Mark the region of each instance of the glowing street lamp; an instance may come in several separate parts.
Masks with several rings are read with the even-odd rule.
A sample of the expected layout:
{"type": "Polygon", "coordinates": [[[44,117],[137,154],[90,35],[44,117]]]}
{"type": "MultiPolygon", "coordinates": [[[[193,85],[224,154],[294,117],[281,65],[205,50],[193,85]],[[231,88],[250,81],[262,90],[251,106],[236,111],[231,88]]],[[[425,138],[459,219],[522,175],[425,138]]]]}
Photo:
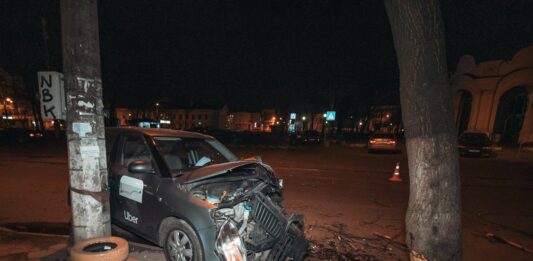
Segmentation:
{"type": "Polygon", "coordinates": [[[160,119],[159,112],[159,104],[160,106],[159,102],[157,102],[155,103],[156,109],[156,116],[158,120],[160,119]]]}
{"type": "Polygon", "coordinates": [[[7,124],[7,120],[8,120],[10,116],[8,116],[7,103],[8,103],[12,104],[13,102],[14,101],[10,98],[8,97],[3,100],[4,114],[3,112],[4,116],[3,117],[6,121],[6,126],[7,124]]]}
{"type": "Polygon", "coordinates": [[[326,118],[327,116],[327,114],[325,112],[323,115],[323,118],[326,118]]]}
{"type": "Polygon", "coordinates": [[[306,120],[306,116],[302,116],[302,120],[305,121],[306,120]]]}

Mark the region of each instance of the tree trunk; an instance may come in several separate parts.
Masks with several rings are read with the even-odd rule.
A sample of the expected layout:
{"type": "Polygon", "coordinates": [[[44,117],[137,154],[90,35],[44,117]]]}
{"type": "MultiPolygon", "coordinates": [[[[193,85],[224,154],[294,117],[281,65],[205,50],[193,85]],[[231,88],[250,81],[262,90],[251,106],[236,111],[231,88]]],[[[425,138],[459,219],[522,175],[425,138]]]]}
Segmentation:
{"type": "Polygon", "coordinates": [[[406,215],[406,242],[410,249],[411,260],[461,260],[461,213],[459,167],[456,132],[452,114],[451,91],[449,87],[447,75],[443,24],[438,0],[384,0],[391,27],[400,71],[400,93],[402,114],[406,133],[407,152],[409,167],[410,188],[409,203],[406,215]]]}
{"type": "Polygon", "coordinates": [[[107,173],[104,131],[102,94],[98,29],[98,17],[96,0],[62,0],[61,5],[63,56],[63,65],[67,103],[67,130],[70,182],[70,193],[72,204],[72,230],[75,242],[96,237],[109,236],[111,232],[107,173]]]}

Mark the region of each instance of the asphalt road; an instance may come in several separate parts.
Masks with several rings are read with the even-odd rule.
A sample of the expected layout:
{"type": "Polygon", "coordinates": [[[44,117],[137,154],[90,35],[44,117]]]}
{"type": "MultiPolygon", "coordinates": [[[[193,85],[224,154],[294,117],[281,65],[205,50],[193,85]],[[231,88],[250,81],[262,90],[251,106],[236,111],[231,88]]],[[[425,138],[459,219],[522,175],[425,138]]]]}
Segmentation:
{"type": "MultiPolygon", "coordinates": [[[[338,145],[329,148],[317,147],[289,149],[255,148],[231,148],[239,157],[259,155],[276,170],[278,176],[284,179],[284,204],[287,212],[305,214],[306,234],[312,242],[312,259],[356,259],[364,256],[381,260],[405,260],[407,256],[401,245],[404,241],[404,216],[408,201],[409,183],[406,153],[390,154],[368,154],[364,149],[338,145]],[[389,182],[390,177],[397,162],[400,163],[402,182],[389,182]],[[388,236],[394,240],[385,240],[379,236],[388,236]]],[[[464,260],[531,260],[533,255],[506,244],[491,241],[484,236],[488,231],[531,249],[533,244],[533,161],[509,156],[489,159],[461,158],[461,171],[463,216],[464,260]]],[[[0,223],[25,223],[40,222],[67,223],[70,215],[66,200],[68,181],[66,151],[60,147],[47,147],[28,146],[24,147],[0,147],[0,223]]]]}

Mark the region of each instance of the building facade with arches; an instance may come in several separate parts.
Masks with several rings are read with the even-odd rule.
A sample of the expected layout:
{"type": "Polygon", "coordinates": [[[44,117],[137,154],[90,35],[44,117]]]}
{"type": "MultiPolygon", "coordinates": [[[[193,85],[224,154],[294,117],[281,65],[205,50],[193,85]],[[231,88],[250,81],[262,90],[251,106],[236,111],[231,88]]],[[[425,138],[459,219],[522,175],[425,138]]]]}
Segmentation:
{"type": "Polygon", "coordinates": [[[451,76],[451,83],[456,124],[459,132],[469,131],[484,132],[490,134],[495,141],[506,145],[533,143],[533,46],[529,46],[517,52],[510,61],[499,60],[476,63],[475,59],[469,55],[463,56],[459,61],[456,72],[451,76]]]}

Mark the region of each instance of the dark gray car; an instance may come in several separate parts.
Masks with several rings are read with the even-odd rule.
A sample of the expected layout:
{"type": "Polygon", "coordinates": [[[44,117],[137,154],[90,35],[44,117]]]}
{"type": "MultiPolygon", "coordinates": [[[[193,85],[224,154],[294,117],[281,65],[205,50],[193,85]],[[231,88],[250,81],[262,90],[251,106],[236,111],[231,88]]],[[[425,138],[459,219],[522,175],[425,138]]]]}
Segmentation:
{"type": "Polygon", "coordinates": [[[282,182],[275,177],[273,171],[269,166],[257,161],[241,161],[219,142],[210,136],[188,132],[160,129],[120,128],[111,128],[106,130],[106,139],[109,163],[109,181],[112,219],[114,223],[164,248],[167,260],[302,260],[307,252],[307,243],[302,232],[303,221],[301,216],[295,215],[286,216],[281,208],[282,192],[282,182]]]}

